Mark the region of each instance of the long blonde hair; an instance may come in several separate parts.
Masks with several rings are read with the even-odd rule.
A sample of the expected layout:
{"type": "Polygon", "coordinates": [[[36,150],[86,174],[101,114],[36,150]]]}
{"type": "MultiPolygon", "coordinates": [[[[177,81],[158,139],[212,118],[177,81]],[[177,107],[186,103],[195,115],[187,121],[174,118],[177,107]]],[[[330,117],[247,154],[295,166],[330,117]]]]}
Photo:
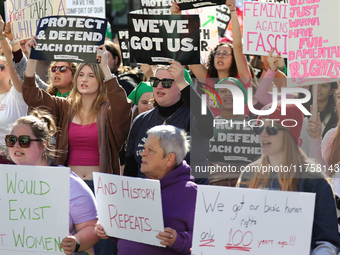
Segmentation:
{"type": "MultiPolygon", "coordinates": [[[[284,146],[283,150],[284,152],[284,156],[281,163],[282,166],[286,166],[290,169],[287,172],[283,171],[278,171],[278,180],[282,191],[297,191],[297,181],[300,176],[300,170],[304,172],[306,171],[306,164],[311,164],[312,162],[306,155],[298,146],[295,141],[288,129],[286,129],[284,135],[284,146]]],[[[249,166],[259,170],[254,175],[249,181],[242,182],[241,184],[246,186],[250,188],[265,188],[268,183],[270,179],[270,171],[262,173],[261,166],[267,166],[268,169],[270,165],[269,157],[263,154],[258,160],[249,166]]],[[[275,121],[274,125],[278,127],[283,127],[279,122],[275,121]]]]}
{"type": "Polygon", "coordinates": [[[90,124],[94,122],[96,115],[100,108],[103,103],[107,101],[106,87],[104,83],[105,76],[99,64],[89,63],[83,63],[79,65],[79,66],[74,76],[73,82],[75,85],[72,90],[69,96],[73,108],[76,116],[77,114],[81,119],[82,123],[90,124]],[[90,109],[89,116],[83,116],[81,112],[83,104],[82,99],[82,94],[78,90],[76,85],[78,76],[80,72],[84,66],[88,66],[92,69],[97,80],[99,84],[98,94],[95,100],[94,100],[90,109]]]}

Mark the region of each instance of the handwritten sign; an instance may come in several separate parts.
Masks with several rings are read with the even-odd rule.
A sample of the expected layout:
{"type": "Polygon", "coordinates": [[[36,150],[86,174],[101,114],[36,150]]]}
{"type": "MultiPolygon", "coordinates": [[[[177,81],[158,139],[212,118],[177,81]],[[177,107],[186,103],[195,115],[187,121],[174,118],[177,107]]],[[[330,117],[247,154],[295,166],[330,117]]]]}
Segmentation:
{"type": "Polygon", "coordinates": [[[170,8],[172,4],[172,0],[153,1],[147,0],[140,0],[140,2],[142,9],[141,9],[129,12],[131,13],[138,14],[157,15],[171,15],[170,8]]]}
{"type": "Polygon", "coordinates": [[[216,15],[216,7],[204,7],[206,8],[201,8],[183,11],[184,14],[189,15],[194,14],[198,14],[200,19],[200,47],[201,63],[204,64],[208,62],[208,58],[210,51],[214,49],[214,48],[218,43],[218,35],[216,15]]]}
{"type": "Polygon", "coordinates": [[[64,61],[69,62],[75,62],[96,63],[97,47],[100,45],[104,44],[107,21],[106,19],[74,16],[52,16],[43,18],[40,20],[37,31],[37,44],[36,49],[32,48],[31,55],[31,59],[64,61]]]}
{"type": "Polygon", "coordinates": [[[292,254],[309,255],[315,198],[315,194],[311,193],[277,191],[269,190],[262,190],[239,188],[219,187],[199,185],[197,195],[193,243],[193,254],[212,254],[217,255],[232,252],[239,254],[283,255],[292,254]]]}
{"type": "Polygon", "coordinates": [[[66,0],[66,7],[67,15],[82,16],[88,16],[95,17],[106,18],[105,9],[105,0],[66,0]]]}
{"type": "Polygon", "coordinates": [[[0,213],[1,217],[0,240],[0,254],[20,255],[33,254],[64,254],[59,245],[64,237],[68,236],[69,220],[69,206],[70,168],[43,167],[27,166],[5,165],[0,165],[0,213]]]}
{"type": "Polygon", "coordinates": [[[156,236],[160,231],[164,231],[163,215],[162,211],[160,187],[160,181],[119,176],[115,175],[99,173],[93,173],[95,192],[97,203],[99,220],[107,235],[142,243],[158,246],[162,246],[156,236]]]}
{"type": "Polygon", "coordinates": [[[183,65],[200,63],[199,31],[199,15],[163,15],[165,16],[151,15],[128,14],[128,24],[130,40],[130,61],[138,63],[159,64],[168,64],[169,61],[174,59],[178,61],[183,65]]]}
{"type": "Polygon", "coordinates": [[[325,82],[335,81],[340,78],[339,72],[340,64],[340,40],[339,33],[333,31],[339,31],[340,28],[339,23],[334,20],[339,20],[340,8],[338,0],[331,0],[323,3],[319,0],[314,1],[290,1],[289,12],[289,39],[288,46],[289,50],[288,63],[288,78],[288,86],[299,86],[317,84],[325,82]]]}
{"type": "Polygon", "coordinates": [[[33,1],[21,0],[11,0],[7,2],[7,14],[11,23],[13,36],[14,40],[21,40],[25,39],[30,38],[35,35],[40,18],[48,16],[57,15],[66,15],[66,11],[65,0],[37,0],[33,1]]]}
{"type": "Polygon", "coordinates": [[[282,57],[287,57],[288,53],[287,45],[288,31],[288,10],[289,12],[288,4],[287,4],[256,2],[244,1],[244,13],[243,17],[244,21],[243,34],[244,47],[243,48],[245,54],[260,55],[267,55],[274,46],[276,50],[276,54],[281,54],[282,57]]]}

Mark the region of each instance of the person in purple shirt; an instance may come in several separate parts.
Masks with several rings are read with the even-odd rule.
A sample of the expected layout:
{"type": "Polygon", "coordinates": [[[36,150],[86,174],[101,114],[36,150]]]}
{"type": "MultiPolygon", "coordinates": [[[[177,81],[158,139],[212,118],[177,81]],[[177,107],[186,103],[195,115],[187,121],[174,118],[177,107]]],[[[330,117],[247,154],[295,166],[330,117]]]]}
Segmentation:
{"type": "MultiPolygon", "coordinates": [[[[164,232],[160,232],[157,237],[166,248],[149,245],[121,239],[118,242],[118,255],[124,255],[136,254],[143,255],[161,255],[184,254],[190,254],[190,250],[192,242],[195,206],[196,202],[197,186],[190,175],[191,167],[183,160],[189,149],[189,142],[185,131],[170,125],[162,125],[151,128],[147,133],[148,137],[144,145],[144,150],[142,156],[141,172],[145,174],[149,179],[155,179],[160,181],[164,225],[165,227],[164,232]]],[[[98,222],[96,225],[96,231],[99,237],[106,239],[109,238],[106,234],[102,226],[98,222]]]]}

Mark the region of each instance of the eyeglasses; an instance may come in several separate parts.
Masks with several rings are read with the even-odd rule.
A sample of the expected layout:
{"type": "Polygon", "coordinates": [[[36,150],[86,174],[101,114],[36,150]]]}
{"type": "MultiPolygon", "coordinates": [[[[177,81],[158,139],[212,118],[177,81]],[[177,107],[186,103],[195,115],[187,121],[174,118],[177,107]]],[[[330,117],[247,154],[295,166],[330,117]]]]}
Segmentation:
{"type": "Polygon", "coordinates": [[[275,126],[268,126],[264,128],[263,126],[261,127],[252,127],[252,129],[255,135],[259,135],[263,133],[264,129],[266,129],[267,134],[270,135],[277,135],[279,130],[288,130],[284,128],[280,128],[275,126]]]}
{"type": "Polygon", "coordinates": [[[229,57],[231,53],[228,51],[219,52],[221,51],[214,51],[213,54],[213,56],[219,58],[217,57],[227,58],[229,57]]]}
{"type": "Polygon", "coordinates": [[[52,66],[51,68],[51,72],[54,73],[58,71],[58,68],[60,72],[64,72],[68,69],[72,72],[71,68],[67,66],[52,66]]]}
{"type": "Polygon", "coordinates": [[[5,65],[4,64],[0,64],[0,71],[4,70],[5,69],[5,65]]]}
{"type": "Polygon", "coordinates": [[[172,83],[174,80],[175,79],[166,78],[160,79],[156,77],[150,77],[150,85],[153,87],[157,87],[160,82],[161,82],[162,86],[167,89],[171,88],[172,84],[172,83]]]}
{"type": "Polygon", "coordinates": [[[31,139],[28,135],[24,135],[17,137],[13,135],[6,135],[5,140],[7,148],[8,147],[14,147],[14,146],[18,140],[20,146],[23,148],[29,148],[30,146],[30,142],[33,141],[41,141],[41,139],[31,139]]]}

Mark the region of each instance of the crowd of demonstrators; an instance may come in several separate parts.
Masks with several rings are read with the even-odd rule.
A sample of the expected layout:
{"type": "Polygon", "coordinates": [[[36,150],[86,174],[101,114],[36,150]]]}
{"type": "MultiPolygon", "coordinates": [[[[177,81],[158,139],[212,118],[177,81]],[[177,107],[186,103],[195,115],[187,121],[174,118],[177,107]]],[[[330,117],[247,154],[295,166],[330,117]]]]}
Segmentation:
{"type": "Polygon", "coordinates": [[[304,152],[298,147],[299,139],[302,130],[303,114],[296,105],[289,105],[285,108],[287,113],[285,116],[281,115],[281,105],[279,104],[275,111],[267,117],[259,118],[264,120],[264,126],[253,129],[259,136],[262,149],[262,157],[250,165],[258,168],[271,166],[276,167],[294,165],[298,168],[302,168],[304,171],[293,171],[265,172],[261,171],[253,172],[243,172],[240,177],[239,182],[240,187],[303,192],[316,193],[311,246],[311,254],[338,254],[340,246],[340,242],[334,198],[333,192],[325,174],[321,172],[315,172],[307,166],[316,162],[308,158],[304,152]],[[295,120],[296,126],[292,125],[288,128],[281,125],[281,121],[288,118],[292,121],[295,120]]]}
{"type": "MultiPolygon", "coordinates": [[[[56,126],[52,116],[40,111],[35,110],[29,115],[16,120],[9,135],[6,135],[5,141],[8,148],[9,154],[14,163],[18,165],[45,166],[59,166],[53,163],[52,138],[56,131],[56,126]]],[[[89,254],[92,254],[92,248],[94,244],[98,242],[99,238],[95,233],[95,225],[97,221],[97,212],[95,199],[91,190],[74,172],[70,171],[69,224],[69,231],[70,235],[62,239],[60,246],[63,250],[65,254],[71,255],[75,252],[79,252],[88,250],[89,254]]]]}
{"type": "MultiPolygon", "coordinates": [[[[284,62],[280,55],[274,55],[274,47],[267,56],[252,57],[249,64],[243,51],[241,30],[236,12],[235,0],[225,0],[231,12],[233,44],[219,43],[209,54],[208,63],[192,65],[188,67],[197,81],[193,83],[187,70],[176,60],[169,61],[168,66],[137,63],[140,69],[123,66],[119,45],[108,40],[97,51],[98,64],[62,62],[54,62],[44,68],[48,73],[48,79],[37,76],[37,61],[29,58],[31,48],[37,46],[36,37],[27,40],[24,48],[19,47],[24,43],[13,40],[10,23],[5,24],[0,20],[0,43],[4,56],[0,56],[0,164],[59,166],[70,166],[70,236],[63,239],[61,246],[66,254],[84,251],[101,255],[117,254],[190,254],[197,187],[195,183],[228,186],[235,186],[237,182],[242,187],[316,193],[312,240],[312,254],[335,254],[340,247],[334,197],[326,175],[318,173],[311,173],[307,168],[305,173],[269,173],[263,176],[237,173],[210,174],[207,178],[191,177],[196,166],[221,165],[246,166],[246,162],[227,161],[223,162],[209,162],[209,142],[214,132],[213,119],[244,120],[258,118],[249,109],[264,109],[273,101],[272,89],[277,86],[278,90],[288,85],[284,71],[284,62]],[[102,226],[98,222],[95,235],[97,216],[92,172],[99,172],[160,180],[165,230],[157,236],[166,249],[125,240],[100,240],[97,244],[98,238],[108,239],[102,226]],[[243,92],[245,115],[235,115],[233,110],[233,95],[229,89],[221,88],[215,91],[222,103],[212,104],[208,102],[207,114],[202,114],[201,99],[195,88],[199,86],[213,93],[216,83],[235,86],[243,92]],[[250,107],[248,100],[248,87],[253,87],[253,101],[250,107]],[[27,117],[28,105],[32,109],[38,107],[48,111],[35,110],[27,117]],[[256,78],[251,63],[262,70],[256,78]],[[188,145],[187,135],[191,136],[191,152],[188,145]],[[83,194],[85,200],[78,200],[77,194],[83,194]],[[79,222],[79,216],[86,212],[83,219],[79,222]],[[51,140],[55,146],[55,151],[51,149],[51,140]]],[[[340,89],[336,82],[318,85],[317,101],[319,114],[317,119],[309,118],[307,130],[311,138],[311,160],[298,148],[303,119],[301,110],[288,106],[288,116],[297,120],[298,126],[286,128],[275,120],[273,128],[265,122],[264,127],[253,129],[259,137],[262,155],[252,166],[294,164],[305,168],[305,163],[315,162],[324,165],[326,169],[335,169],[339,163],[340,132],[337,127],[340,109],[340,89]]],[[[332,185],[336,193],[340,197],[339,175],[329,171],[329,176],[334,177],[332,185]]],[[[265,118],[282,120],[280,104],[272,115],[265,118]]],[[[172,14],[181,14],[178,5],[173,3],[171,7],[172,14]]],[[[303,106],[309,110],[312,99],[303,106]]],[[[288,98],[302,97],[289,93],[288,98]]]]}
{"type": "Polygon", "coordinates": [[[200,165],[208,165],[207,155],[209,150],[209,140],[212,136],[213,132],[213,117],[209,109],[207,115],[202,115],[200,111],[201,107],[190,107],[191,103],[196,106],[201,104],[200,98],[190,84],[191,80],[189,76],[179,62],[175,61],[170,61],[170,66],[159,66],[155,73],[155,77],[150,77],[150,82],[153,88],[154,104],[154,108],[151,110],[139,115],[133,122],[127,142],[127,150],[126,155],[127,159],[124,171],[124,176],[134,176],[142,177],[146,176],[140,170],[142,159],[141,153],[144,149],[144,145],[146,138],[146,134],[147,130],[154,126],[164,124],[172,125],[182,129],[189,133],[192,138],[192,151],[186,155],[186,161],[190,164],[193,169],[194,166],[189,162],[193,161],[200,165]]]}
{"type": "MultiPolygon", "coordinates": [[[[144,146],[145,150],[141,153],[142,159],[141,171],[150,179],[160,180],[163,217],[165,227],[164,232],[157,233],[157,238],[160,239],[160,244],[165,245],[165,248],[135,242],[122,239],[118,240],[118,250],[120,255],[143,254],[153,255],[190,254],[190,250],[192,242],[194,219],[195,206],[196,202],[197,186],[193,181],[190,167],[184,159],[189,150],[189,142],[185,131],[170,125],[161,125],[153,127],[147,131],[147,139],[144,146]]],[[[101,238],[108,238],[102,226],[98,222],[96,231],[101,238]]]]}

